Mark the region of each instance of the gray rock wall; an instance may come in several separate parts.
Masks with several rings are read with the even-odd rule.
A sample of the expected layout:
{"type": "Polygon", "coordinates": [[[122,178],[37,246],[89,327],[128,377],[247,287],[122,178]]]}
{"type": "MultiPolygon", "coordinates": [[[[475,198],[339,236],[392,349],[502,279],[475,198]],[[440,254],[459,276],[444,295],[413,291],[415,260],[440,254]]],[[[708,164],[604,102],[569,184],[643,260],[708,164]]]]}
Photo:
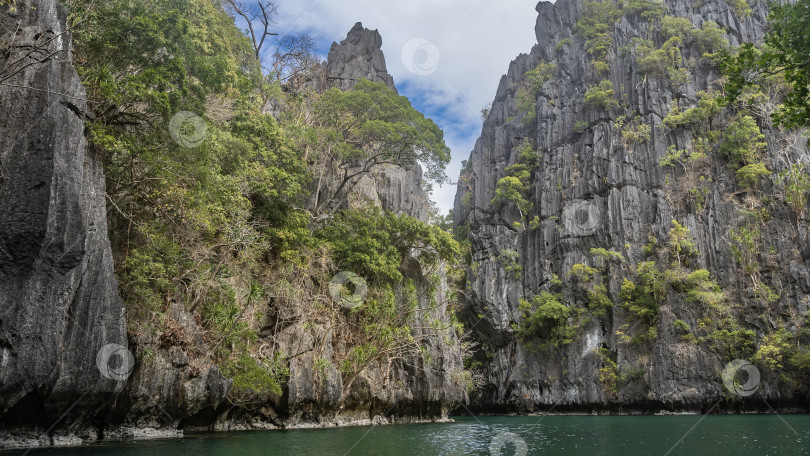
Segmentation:
{"type": "MultiPolygon", "coordinates": [[[[708,269],[724,289],[741,328],[754,330],[760,340],[780,324],[797,333],[810,303],[809,235],[807,218],[796,220],[772,181],[765,181],[763,192],[752,196],[740,191],[725,158],[712,154],[707,171],[712,180],[705,209],[682,203],[675,195],[676,183],[671,172],[658,165],[670,145],[691,149],[694,138],[687,129],[668,130],[661,122],[676,101],[683,109],[697,104],[698,92],[713,87],[720,77],[715,66],[700,59],[700,53],[690,44],[684,50],[685,60],[695,58],[688,84],[675,85],[662,78],[645,78],[627,47],[634,37],[656,38],[647,22],[637,16],[621,18],[612,28],[613,49],[609,55],[609,79],[620,95],[623,108],[607,112],[583,104],[591,64],[581,36],[574,27],[584,8],[581,0],[558,0],[555,4],[540,2],[536,30],[538,43],[528,55],[518,56],[502,79],[492,109],[461,178],[455,205],[456,226],[469,225],[474,263],[468,274],[468,319],[482,345],[484,386],[474,400],[476,408],[492,410],[519,410],[620,407],[653,410],[660,408],[698,409],[723,397],[720,373],[728,360],[705,344],[686,343],[672,325],[679,319],[696,328],[702,311],[671,291],[661,309],[657,338],[645,344],[623,344],[616,332],[631,330],[635,320],[617,305],[602,318],[593,318],[568,345],[552,350],[534,350],[517,341],[511,325],[522,320],[518,302],[544,290],[558,291],[573,306],[584,307],[584,299],[567,275],[574,263],[595,264],[589,249],[602,247],[623,253],[628,263],[621,268],[612,267],[606,285],[610,297],[617,303],[623,278],[645,257],[643,249],[651,235],[665,242],[673,219],[689,228],[700,252],[696,267],[708,269]],[[769,304],[757,299],[732,252],[731,231],[745,225],[744,211],[760,204],[770,212],[771,220],[761,228],[762,280],[779,291],[779,301],[769,304]],[[539,226],[516,229],[512,224],[520,218],[515,206],[495,207],[492,203],[497,183],[517,160],[519,147],[526,138],[534,143],[543,160],[533,175],[529,195],[534,207],[528,218],[538,217],[539,226]],[[556,76],[544,85],[536,100],[536,121],[525,125],[515,104],[516,92],[526,72],[542,61],[557,63],[556,76]],[[615,355],[619,372],[637,371],[632,381],[619,382],[618,395],[607,394],[598,371],[606,365],[596,352],[602,347],[615,355]],[[649,143],[627,146],[615,122],[620,114],[652,127],[649,143]],[[519,253],[520,279],[506,271],[498,257],[507,249],[519,253]],[[560,288],[551,283],[554,274],[564,281],[560,288]],[[556,45],[567,38],[572,44],[556,45]]],[[[762,1],[755,4],[751,16],[741,20],[723,0],[698,1],[666,0],[666,14],[686,18],[696,27],[709,20],[721,25],[731,45],[763,39],[768,10],[762,1]]],[[[807,158],[807,139],[794,133],[768,130],[765,163],[774,173],[807,158]]],[[[765,372],[759,398],[797,403],[805,400],[775,375],[765,372]]]]}
{"type": "Polygon", "coordinates": [[[333,43],[327,58],[326,68],[327,78],[331,83],[343,90],[351,89],[359,79],[366,79],[375,82],[384,82],[391,90],[396,90],[393,78],[388,72],[384,55],[381,49],[382,43],[382,38],[378,31],[364,28],[362,24],[358,22],[349,32],[346,39],[339,44],[333,43]]]}
{"type": "MultiPolygon", "coordinates": [[[[92,414],[122,390],[124,383],[101,375],[96,356],[107,343],[126,347],[125,312],[118,294],[106,224],[105,186],[101,163],[85,143],[83,120],[87,114],[86,95],[71,61],[71,35],[65,31],[66,12],[55,0],[41,0],[0,6],[0,42],[7,44],[9,49],[0,53],[0,201],[0,413],[0,428],[29,425],[46,429],[70,408],[66,423],[74,416],[92,414]]],[[[109,367],[119,369],[120,356],[109,367]]]]}

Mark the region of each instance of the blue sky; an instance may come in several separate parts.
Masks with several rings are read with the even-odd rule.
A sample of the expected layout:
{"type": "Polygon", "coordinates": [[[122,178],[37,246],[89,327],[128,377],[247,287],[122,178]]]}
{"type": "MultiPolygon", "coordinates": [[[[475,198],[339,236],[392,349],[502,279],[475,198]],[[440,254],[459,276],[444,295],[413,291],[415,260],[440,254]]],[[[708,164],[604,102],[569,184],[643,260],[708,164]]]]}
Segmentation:
{"type": "MultiPolygon", "coordinates": [[[[467,159],[481,130],[480,110],[493,100],[501,76],[507,71],[509,63],[520,53],[527,53],[536,42],[534,27],[536,20],[536,0],[276,0],[280,12],[274,30],[280,34],[305,32],[313,35],[324,59],[332,43],[341,41],[356,22],[362,22],[366,28],[379,30],[383,39],[383,49],[389,71],[393,76],[400,93],[408,97],[415,107],[431,118],[443,129],[447,143],[453,153],[453,160],[446,172],[453,182],[458,177],[461,161],[467,159]]],[[[433,197],[443,214],[452,208],[455,191],[454,184],[435,188],[433,197]]]]}

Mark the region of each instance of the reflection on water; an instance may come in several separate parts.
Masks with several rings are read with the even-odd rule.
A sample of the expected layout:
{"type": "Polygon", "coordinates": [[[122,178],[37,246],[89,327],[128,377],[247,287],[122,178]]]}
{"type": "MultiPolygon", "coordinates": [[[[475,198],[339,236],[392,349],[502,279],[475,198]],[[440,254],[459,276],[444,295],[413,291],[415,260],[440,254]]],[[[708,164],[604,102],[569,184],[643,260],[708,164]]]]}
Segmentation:
{"type": "Polygon", "coordinates": [[[194,435],[182,439],[84,446],[79,448],[39,450],[31,451],[30,455],[51,454],[59,456],[88,455],[156,456],[307,455],[490,455],[494,454],[511,455],[673,455],[793,455],[810,454],[805,442],[810,442],[810,415],[777,416],[773,415],[736,415],[732,416],[670,416],[618,417],[568,416],[536,417],[458,417],[456,423],[279,431],[266,431],[194,435]]]}

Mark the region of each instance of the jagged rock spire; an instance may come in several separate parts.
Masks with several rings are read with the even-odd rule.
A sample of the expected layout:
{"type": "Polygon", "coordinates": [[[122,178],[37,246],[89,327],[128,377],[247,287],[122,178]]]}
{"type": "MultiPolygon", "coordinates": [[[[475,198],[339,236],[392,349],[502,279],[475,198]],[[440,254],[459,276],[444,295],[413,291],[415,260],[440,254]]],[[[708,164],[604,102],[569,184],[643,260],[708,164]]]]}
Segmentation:
{"type": "Polygon", "coordinates": [[[388,72],[384,56],[381,48],[383,39],[377,30],[368,30],[359,21],[349,32],[346,39],[339,44],[333,42],[327,60],[327,74],[329,79],[335,86],[344,90],[351,89],[358,79],[366,79],[376,82],[384,82],[391,90],[396,90],[393,78],[388,72]]]}

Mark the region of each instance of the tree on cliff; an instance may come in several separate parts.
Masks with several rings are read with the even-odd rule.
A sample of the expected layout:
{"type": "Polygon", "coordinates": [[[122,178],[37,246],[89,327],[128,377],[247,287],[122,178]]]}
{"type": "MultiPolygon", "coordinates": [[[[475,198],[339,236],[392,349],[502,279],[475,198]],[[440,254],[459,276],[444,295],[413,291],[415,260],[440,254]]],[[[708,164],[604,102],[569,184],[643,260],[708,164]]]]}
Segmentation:
{"type": "Polygon", "coordinates": [[[317,168],[312,172],[316,177],[315,190],[310,208],[316,225],[331,218],[343,207],[343,203],[364,176],[386,165],[391,165],[408,168],[420,163],[425,168],[428,179],[438,181],[445,180],[444,168],[450,161],[450,151],[444,141],[443,133],[434,122],[412,107],[407,98],[398,95],[384,84],[361,79],[353,90],[344,92],[334,88],[323,94],[315,106],[313,124],[303,130],[305,155],[311,157],[313,153],[317,168]]]}
{"type": "Polygon", "coordinates": [[[810,0],[800,0],[794,4],[773,5],[769,19],[771,28],[765,39],[765,45],[759,48],[750,43],[742,44],[735,54],[729,53],[723,60],[724,71],[729,77],[729,83],[726,87],[728,100],[732,102],[743,96],[744,91],[748,86],[760,84],[765,78],[777,74],[782,75],[791,88],[784,99],[782,107],[772,116],[775,122],[789,128],[797,128],[810,124],[810,33],[810,0]]]}

